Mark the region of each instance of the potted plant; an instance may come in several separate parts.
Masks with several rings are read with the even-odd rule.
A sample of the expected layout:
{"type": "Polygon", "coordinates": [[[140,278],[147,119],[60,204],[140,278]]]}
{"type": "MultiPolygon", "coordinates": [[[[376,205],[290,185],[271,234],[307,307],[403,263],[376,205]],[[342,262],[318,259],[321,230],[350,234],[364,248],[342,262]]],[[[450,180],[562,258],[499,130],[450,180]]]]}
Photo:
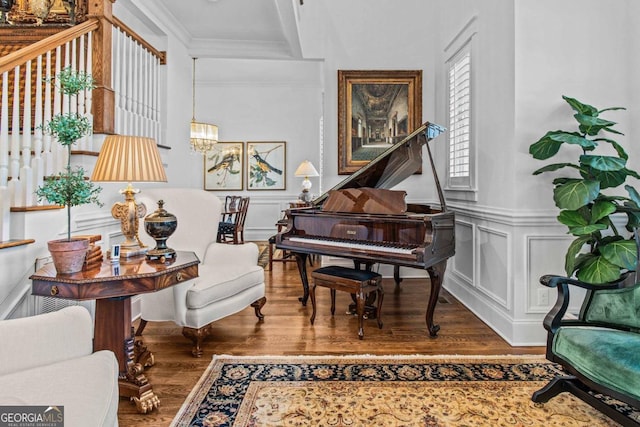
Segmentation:
{"type": "MultiPolygon", "coordinates": [[[[42,128],[44,132],[56,138],[59,143],[67,148],[67,163],[65,169],[57,175],[46,178],[44,184],[35,191],[39,202],[44,200],[57,205],[65,206],[67,210],[67,238],[48,242],[48,246],[58,273],[73,273],[81,270],[89,244],[87,239],[71,239],[71,207],[86,204],[93,203],[102,206],[97,194],[103,189],[85,178],[85,170],[81,167],[71,168],[71,146],[76,143],[78,139],[90,134],[92,130],[91,122],[87,117],[75,112],[56,114],[50,121],[44,124],[42,128]]],[[[68,98],[69,107],[68,111],[72,111],[72,103],[81,91],[93,88],[93,79],[89,74],[67,67],[57,74],[55,80],[57,89],[68,98]]]]}
{"type": "Polygon", "coordinates": [[[636,271],[638,260],[638,237],[636,231],[640,222],[640,195],[631,185],[625,184],[629,176],[640,180],[640,175],[627,167],[628,155],[618,142],[602,133],[623,135],[613,128],[617,123],[599,117],[602,112],[625,109],[619,106],[600,110],[573,98],[562,96],[574,111],[574,117],[577,122],[577,130],[569,131],[562,130],[550,131],[529,147],[530,155],[539,160],[546,160],[556,155],[563,145],[579,149],[577,163],[553,163],[534,171],[534,175],[561,170],[572,173],[554,179],[554,202],[561,211],[557,220],[569,228],[569,233],[576,237],[567,250],[565,261],[565,270],[568,277],[574,275],[581,281],[593,284],[601,284],[619,280],[626,271],[636,271]],[[616,215],[626,219],[626,233],[621,234],[614,222],[616,215]],[[623,185],[628,197],[614,190],[623,185]],[[603,194],[604,189],[612,189],[612,195],[603,194]]]}

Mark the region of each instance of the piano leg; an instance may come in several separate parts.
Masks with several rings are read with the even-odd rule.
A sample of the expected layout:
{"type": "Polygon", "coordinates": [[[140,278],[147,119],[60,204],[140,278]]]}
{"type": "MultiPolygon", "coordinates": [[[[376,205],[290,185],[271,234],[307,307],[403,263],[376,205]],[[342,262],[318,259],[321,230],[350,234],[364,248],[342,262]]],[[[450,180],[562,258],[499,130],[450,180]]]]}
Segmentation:
{"type": "Polygon", "coordinates": [[[294,252],[293,255],[295,256],[303,288],[303,296],[299,298],[299,300],[303,306],[306,306],[309,296],[309,285],[306,266],[307,262],[308,254],[304,253],[300,253],[294,252]]]}
{"type": "Polygon", "coordinates": [[[402,280],[402,279],[400,276],[400,266],[396,265],[394,265],[394,279],[396,287],[398,289],[402,280]]]}
{"type": "Polygon", "coordinates": [[[431,337],[436,337],[439,330],[440,330],[440,326],[433,323],[434,311],[439,298],[439,293],[442,285],[442,281],[446,268],[446,260],[427,268],[430,277],[431,289],[426,315],[426,323],[431,337]]]}

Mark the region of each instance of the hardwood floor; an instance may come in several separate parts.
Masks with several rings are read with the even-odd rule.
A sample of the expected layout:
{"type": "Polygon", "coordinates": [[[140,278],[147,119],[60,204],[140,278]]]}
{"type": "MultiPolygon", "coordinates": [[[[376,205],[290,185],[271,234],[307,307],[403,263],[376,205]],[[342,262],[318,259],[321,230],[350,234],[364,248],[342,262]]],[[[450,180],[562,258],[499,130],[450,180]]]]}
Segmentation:
{"type": "Polygon", "coordinates": [[[544,347],[512,347],[445,291],[441,291],[441,300],[435,311],[435,320],[441,327],[438,337],[433,339],[428,336],[425,320],[426,304],[429,288],[416,279],[405,279],[397,292],[392,279],[384,279],[385,294],[382,317],[385,326],[379,330],[374,319],[365,320],[364,340],[358,340],[357,331],[358,325],[357,318],[344,313],[352,298],[344,292],[336,292],[336,315],[332,318],[330,314],[330,291],[323,288],[317,288],[317,313],[314,326],[310,326],[311,302],[304,308],[298,300],[302,293],[297,267],[291,263],[276,263],[271,272],[266,270],[267,302],[263,310],[265,322],[258,322],[251,307],[213,324],[213,335],[205,342],[203,358],[193,358],[190,353],[191,343],[181,335],[181,328],[170,322],[149,322],[144,332],[144,342],[155,355],[155,365],[146,370],[146,374],[160,400],[160,407],[149,414],[138,414],[133,404],[121,397],[119,407],[119,423],[120,427],[137,426],[169,426],[176,413],[210,362],[213,354],[254,355],[393,354],[544,354],[544,347]]]}

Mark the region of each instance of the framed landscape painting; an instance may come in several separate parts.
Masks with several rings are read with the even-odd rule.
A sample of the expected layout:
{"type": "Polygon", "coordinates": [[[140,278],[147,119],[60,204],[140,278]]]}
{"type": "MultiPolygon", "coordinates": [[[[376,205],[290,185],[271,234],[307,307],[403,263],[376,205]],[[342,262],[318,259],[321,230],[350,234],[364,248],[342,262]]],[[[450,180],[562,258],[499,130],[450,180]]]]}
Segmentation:
{"type": "Polygon", "coordinates": [[[247,142],[247,190],[286,190],[286,142],[282,141],[275,141],[273,142],[247,142]]]}
{"type": "Polygon", "coordinates": [[[218,142],[213,148],[204,155],[204,190],[243,190],[243,142],[218,142]]]}
{"type": "Polygon", "coordinates": [[[422,70],[384,70],[380,71],[338,70],[338,171],[340,175],[351,174],[367,164],[395,143],[403,139],[422,124],[422,70]]]}

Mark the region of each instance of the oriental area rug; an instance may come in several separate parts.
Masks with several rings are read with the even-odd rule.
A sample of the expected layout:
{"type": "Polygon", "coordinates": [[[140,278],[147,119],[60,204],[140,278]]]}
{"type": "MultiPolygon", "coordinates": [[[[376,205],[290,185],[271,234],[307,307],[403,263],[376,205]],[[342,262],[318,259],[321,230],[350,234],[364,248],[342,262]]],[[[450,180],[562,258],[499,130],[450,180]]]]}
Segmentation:
{"type": "MultiPolygon", "coordinates": [[[[559,367],[538,356],[257,356],[215,356],[212,362],[177,414],[171,426],[235,426],[239,427],[330,426],[340,427],[401,426],[546,426],[617,426],[614,422],[578,399],[565,392],[543,405],[535,405],[530,399],[532,394],[560,372],[559,367]]],[[[628,416],[640,420],[640,414],[618,401],[611,400],[607,402],[628,416]]]]}

